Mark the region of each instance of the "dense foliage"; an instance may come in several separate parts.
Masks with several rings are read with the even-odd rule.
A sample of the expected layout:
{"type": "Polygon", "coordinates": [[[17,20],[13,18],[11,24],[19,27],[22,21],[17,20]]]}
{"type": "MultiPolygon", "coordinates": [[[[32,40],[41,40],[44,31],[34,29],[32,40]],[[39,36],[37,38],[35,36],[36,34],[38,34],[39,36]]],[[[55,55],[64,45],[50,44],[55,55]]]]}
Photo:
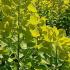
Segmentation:
{"type": "Polygon", "coordinates": [[[70,9],[69,11],[70,5],[70,1],[68,0],[34,0],[0,0],[0,70],[70,70],[70,36],[69,38],[70,30],[70,9]]]}

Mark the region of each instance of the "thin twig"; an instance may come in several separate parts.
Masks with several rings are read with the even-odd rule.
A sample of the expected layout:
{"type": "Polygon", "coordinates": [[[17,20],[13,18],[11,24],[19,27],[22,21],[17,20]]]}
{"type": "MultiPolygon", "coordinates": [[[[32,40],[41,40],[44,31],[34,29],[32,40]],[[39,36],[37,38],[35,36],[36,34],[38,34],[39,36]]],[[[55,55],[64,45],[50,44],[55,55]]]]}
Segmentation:
{"type": "Polygon", "coordinates": [[[19,52],[20,48],[19,50],[20,46],[20,42],[19,33],[20,21],[20,0],[18,0],[18,42],[17,53],[17,60],[18,58],[17,66],[17,70],[19,70],[19,52]]]}

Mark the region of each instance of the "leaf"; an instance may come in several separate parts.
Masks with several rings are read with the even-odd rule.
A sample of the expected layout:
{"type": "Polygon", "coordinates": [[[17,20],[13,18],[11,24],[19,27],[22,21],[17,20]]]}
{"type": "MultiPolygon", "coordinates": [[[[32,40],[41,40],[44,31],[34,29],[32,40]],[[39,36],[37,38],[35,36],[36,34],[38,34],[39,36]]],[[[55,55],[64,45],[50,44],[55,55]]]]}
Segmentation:
{"type": "Polygon", "coordinates": [[[12,62],[14,60],[12,58],[8,58],[8,62],[12,62]]]}

